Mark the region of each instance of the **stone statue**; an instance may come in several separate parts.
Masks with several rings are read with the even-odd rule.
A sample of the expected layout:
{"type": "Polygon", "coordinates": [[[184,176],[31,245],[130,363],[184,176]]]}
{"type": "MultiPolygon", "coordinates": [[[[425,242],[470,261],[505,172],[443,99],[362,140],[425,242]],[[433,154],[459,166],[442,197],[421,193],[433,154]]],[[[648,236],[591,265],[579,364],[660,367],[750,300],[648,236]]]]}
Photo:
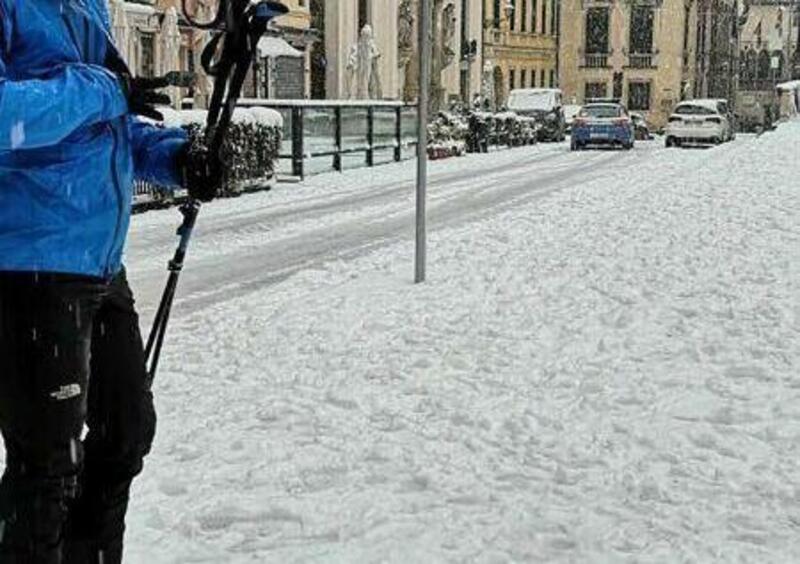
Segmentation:
{"type": "Polygon", "coordinates": [[[344,93],[345,91],[345,97],[350,98],[354,98],[356,95],[356,79],[358,67],[358,44],[352,46],[349,52],[346,67],[344,93]]]}
{"type": "Polygon", "coordinates": [[[455,39],[457,20],[455,13],[455,4],[450,3],[443,9],[442,20],[442,68],[449,66],[452,63],[456,56],[455,43],[455,39]]]}
{"type": "Polygon", "coordinates": [[[380,99],[382,95],[379,61],[381,54],[377,47],[371,25],[367,24],[363,27],[357,44],[352,47],[348,58],[347,71],[348,93],[349,97],[359,99],[380,99]]]}
{"type": "Polygon", "coordinates": [[[403,66],[403,60],[411,57],[414,50],[415,41],[414,40],[414,30],[415,18],[411,0],[402,0],[398,10],[398,49],[400,53],[400,65],[403,66]]]}
{"type": "Polygon", "coordinates": [[[413,0],[401,0],[398,10],[398,66],[400,70],[401,95],[404,100],[411,101],[415,98],[417,86],[415,53],[415,24],[416,20],[413,0]]]}

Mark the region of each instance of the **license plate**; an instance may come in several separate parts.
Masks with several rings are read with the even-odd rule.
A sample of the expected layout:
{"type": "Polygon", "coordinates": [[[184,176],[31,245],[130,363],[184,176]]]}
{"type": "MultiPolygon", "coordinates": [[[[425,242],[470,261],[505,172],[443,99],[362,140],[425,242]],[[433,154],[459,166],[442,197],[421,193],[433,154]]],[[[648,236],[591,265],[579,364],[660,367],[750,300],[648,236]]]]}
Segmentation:
{"type": "Polygon", "coordinates": [[[590,138],[592,139],[596,139],[605,138],[606,136],[605,134],[601,133],[590,133],[590,138]]]}

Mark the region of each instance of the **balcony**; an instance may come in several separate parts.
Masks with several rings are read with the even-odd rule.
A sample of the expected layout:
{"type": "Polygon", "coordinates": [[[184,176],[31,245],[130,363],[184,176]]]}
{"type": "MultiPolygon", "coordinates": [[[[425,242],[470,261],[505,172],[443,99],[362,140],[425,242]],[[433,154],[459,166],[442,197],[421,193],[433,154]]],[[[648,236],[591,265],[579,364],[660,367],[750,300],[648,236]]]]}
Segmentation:
{"type": "Polygon", "coordinates": [[[581,68],[594,69],[603,69],[610,68],[609,59],[612,53],[583,53],[582,55],[581,68]]]}
{"type": "Polygon", "coordinates": [[[628,53],[628,68],[635,69],[657,69],[657,53],[628,53]]]}

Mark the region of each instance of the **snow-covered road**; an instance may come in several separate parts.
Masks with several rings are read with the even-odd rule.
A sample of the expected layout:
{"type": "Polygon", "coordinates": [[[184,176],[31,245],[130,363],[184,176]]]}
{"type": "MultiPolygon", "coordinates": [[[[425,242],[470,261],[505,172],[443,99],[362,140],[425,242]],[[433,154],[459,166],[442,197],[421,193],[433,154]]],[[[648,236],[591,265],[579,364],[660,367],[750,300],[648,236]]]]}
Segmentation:
{"type": "MultiPolygon", "coordinates": [[[[414,233],[414,167],[407,163],[314,178],[303,185],[280,185],[273,193],[250,195],[238,201],[220,201],[204,208],[193,243],[176,310],[176,315],[272,285],[299,271],[332,260],[352,258],[402,240],[410,240],[414,233]]],[[[644,143],[633,153],[602,151],[577,154],[569,152],[566,144],[544,145],[432,164],[429,206],[429,218],[431,230],[458,225],[492,215],[615,170],[636,166],[662,147],[658,143],[644,143]]],[[[173,225],[179,221],[174,210],[149,213],[134,220],[128,262],[136,266],[131,273],[144,312],[151,312],[163,284],[165,264],[176,246],[173,225]]]]}

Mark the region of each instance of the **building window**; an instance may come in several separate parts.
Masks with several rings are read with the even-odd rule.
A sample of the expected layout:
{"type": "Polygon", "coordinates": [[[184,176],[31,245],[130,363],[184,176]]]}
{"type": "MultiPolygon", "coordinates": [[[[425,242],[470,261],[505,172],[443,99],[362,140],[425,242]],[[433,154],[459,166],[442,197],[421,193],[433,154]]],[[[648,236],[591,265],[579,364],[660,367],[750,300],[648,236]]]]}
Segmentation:
{"type": "Polygon", "coordinates": [[[155,37],[153,33],[141,33],[139,37],[141,53],[139,75],[143,77],[150,78],[155,77],[155,37]]]}
{"type": "Polygon", "coordinates": [[[494,0],[493,5],[493,27],[496,29],[500,29],[501,17],[500,19],[501,9],[501,4],[500,0],[494,0]]]}
{"type": "Polygon", "coordinates": [[[535,88],[536,86],[537,70],[535,69],[531,69],[530,87],[535,88]]]}
{"type": "Polygon", "coordinates": [[[542,3],[542,34],[547,34],[547,8],[548,0],[543,0],[542,3]]]}
{"type": "Polygon", "coordinates": [[[552,35],[559,35],[559,28],[558,30],[559,23],[559,17],[560,1],[556,0],[551,10],[551,14],[550,31],[552,35]]]}
{"type": "Polygon", "coordinates": [[[586,14],[586,29],[585,33],[586,41],[586,53],[591,54],[604,54],[609,53],[609,12],[608,8],[589,8],[586,14]]]}
{"type": "Polygon", "coordinates": [[[512,69],[509,73],[509,87],[511,91],[515,88],[516,78],[516,71],[512,69]]]}
{"type": "Polygon", "coordinates": [[[524,88],[527,82],[527,70],[523,68],[520,72],[520,88],[524,88]]]}
{"type": "Polygon", "coordinates": [[[605,82],[587,82],[585,86],[585,101],[587,102],[590,100],[594,99],[607,98],[607,86],[605,82]]]}
{"type": "Polygon", "coordinates": [[[555,81],[555,71],[556,70],[552,69],[550,71],[550,78],[549,83],[550,81],[550,87],[553,88],[556,86],[555,81]]]}
{"type": "Polygon", "coordinates": [[[527,7],[528,9],[528,0],[522,0],[521,7],[521,23],[520,27],[522,32],[526,32],[528,30],[527,26],[528,12],[527,7]]]}
{"type": "Polygon", "coordinates": [[[653,52],[653,30],[654,12],[651,7],[636,6],[631,9],[630,34],[629,40],[630,44],[630,52],[634,54],[649,54],[653,52]]]}
{"type": "Polygon", "coordinates": [[[540,74],[540,85],[545,88],[546,82],[546,71],[545,69],[541,69],[540,74]]]}
{"type": "Polygon", "coordinates": [[[629,93],[628,100],[628,109],[636,111],[646,111],[650,110],[651,104],[651,82],[630,82],[628,86],[629,93]]]}
{"type": "Polygon", "coordinates": [[[535,34],[537,27],[537,22],[538,0],[532,0],[532,7],[531,12],[532,12],[531,16],[532,18],[531,29],[535,34]]]}

